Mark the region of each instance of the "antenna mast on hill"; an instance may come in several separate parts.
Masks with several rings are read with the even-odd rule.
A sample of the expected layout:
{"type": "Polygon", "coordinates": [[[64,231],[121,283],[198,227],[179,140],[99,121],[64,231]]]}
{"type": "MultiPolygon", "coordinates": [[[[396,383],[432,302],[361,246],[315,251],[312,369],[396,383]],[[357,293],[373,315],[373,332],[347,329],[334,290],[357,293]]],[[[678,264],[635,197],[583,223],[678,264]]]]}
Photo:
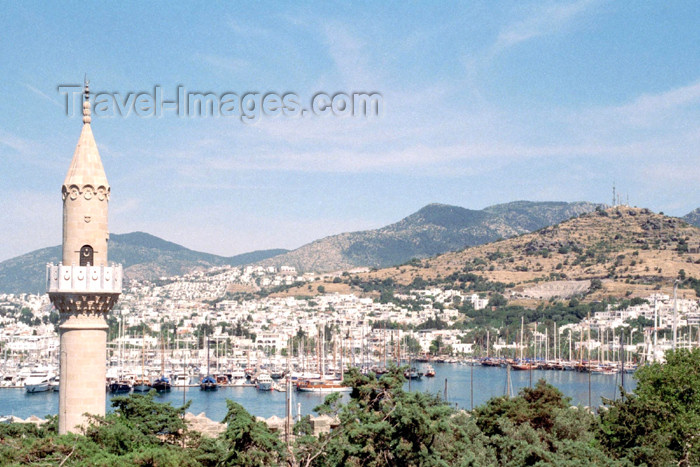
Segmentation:
{"type": "Polygon", "coordinates": [[[616,205],[616,197],[615,182],[613,182],[612,193],[612,207],[615,207],[616,205]]]}

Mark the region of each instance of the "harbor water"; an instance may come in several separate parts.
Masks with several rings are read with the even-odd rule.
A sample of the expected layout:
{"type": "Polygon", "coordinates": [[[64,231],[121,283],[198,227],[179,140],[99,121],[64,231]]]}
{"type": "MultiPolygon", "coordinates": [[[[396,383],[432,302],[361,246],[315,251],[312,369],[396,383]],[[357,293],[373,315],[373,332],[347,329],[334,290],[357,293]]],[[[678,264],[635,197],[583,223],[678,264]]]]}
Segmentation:
{"type": "MultiPolygon", "coordinates": [[[[483,404],[491,398],[506,395],[507,372],[506,368],[434,363],[436,377],[410,381],[410,390],[428,392],[444,398],[447,385],[447,402],[460,409],[469,409],[483,404]]],[[[268,418],[273,415],[285,416],[286,393],[274,391],[259,391],[252,387],[221,387],[216,391],[201,391],[198,387],[178,388],[174,387],[170,392],[158,394],[157,401],[170,402],[174,406],[181,406],[184,401],[192,401],[188,411],[197,414],[203,412],[212,420],[221,421],[227,412],[226,400],[230,399],[240,404],[253,415],[268,418]]],[[[572,371],[532,370],[530,371],[510,371],[512,393],[516,394],[521,388],[536,384],[540,378],[555,386],[566,396],[570,397],[572,405],[590,405],[596,407],[602,405],[602,398],[611,399],[619,398],[621,381],[620,374],[606,375],[583,373],[572,371]]],[[[58,410],[58,392],[49,392],[29,394],[22,388],[1,388],[0,393],[0,415],[13,415],[25,419],[32,415],[43,417],[56,414],[58,410]]],[[[302,415],[313,414],[313,409],[324,401],[325,395],[293,391],[292,396],[293,415],[297,416],[298,406],[302,415]]],[[[632,391],[636,384],[632,375],[625,375],[625,390],[632,391]]],[[[111,410],[110,399],[112,395],[107,393],[107,410],[111,410]]],[[[409,389],[408,381],[404,389],[409,389]]]]}

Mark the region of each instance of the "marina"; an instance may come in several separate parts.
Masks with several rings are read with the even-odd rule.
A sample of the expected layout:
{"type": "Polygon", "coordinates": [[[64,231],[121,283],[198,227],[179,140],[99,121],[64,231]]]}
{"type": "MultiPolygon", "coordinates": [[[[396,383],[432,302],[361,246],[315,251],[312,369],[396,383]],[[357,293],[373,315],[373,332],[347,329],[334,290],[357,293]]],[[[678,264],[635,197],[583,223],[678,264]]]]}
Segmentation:
{"type": "MultiPolygon", "coordinates": [[[[491,398],[507,394],[508,369],[497,366],[470,365],[457,363],[434,363],[435,377],[410,380],[410,390],[427,392],[447,399],[456,408],[469,410],[486,402],[491,398]]],[[[274,390],[266,391],[257,390],[252,386],[222,386],[216,391],[201,391],[197,384],[183,387],[173,386],[170,391],[157,393],[156,400],[178,406],[189,400],[193,401],[188,411],[197,414],[203,412],[213,420],[222,420],[226,413],[226,398],[239,403],[253,415],[267,418],[273,415],[284,417],[286,404],[286,393],[274,390]]],[[[521,388],[533,385],[542,378],[561,390],[564,395],[570,397],[573,405],[589,405],[589,398],[593,406],[600,406],[603,398],[614,399],[619,396],[621,374],[613,375],[589,373],[573,371],[556,371],[536,369],[529,371],[510,371],[511,394],[515,394],[521,388]]],[[[26,418],[32,415],[43,417],[56,414],[58,409],[58,392],[47,392],[28,394],[24,388],[0,388],[0,414],[26,418]]],[[[314,408],[322,403],[327,393],[291,391],[293,416],[312,414],[314,408]]],[[[632,391],[635,386],[634,378],[630,375],[625,377],[625,390],[632,391]]],[[[110,410],[110,398],[117,395],[108,393],[106,410],[110,410]]],[[[404,388],[408,390],[408,381],[404,388]]],[[[344,398],[350,397],[346,392],[344,398]]],[[[417,368],[424,368],[419,364],[417,368]]]]}

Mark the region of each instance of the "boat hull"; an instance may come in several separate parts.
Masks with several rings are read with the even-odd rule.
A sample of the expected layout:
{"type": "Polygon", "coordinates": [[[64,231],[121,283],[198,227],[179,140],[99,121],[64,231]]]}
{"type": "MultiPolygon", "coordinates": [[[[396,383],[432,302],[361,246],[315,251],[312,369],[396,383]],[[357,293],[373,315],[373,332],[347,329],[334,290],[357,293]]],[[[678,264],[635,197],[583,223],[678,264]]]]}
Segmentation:
{"type": "Polygon", "coordinates": [[[346,392],[351,392],[353,387],[344,386],[338,382],[320,380],[318,381],[302,381],[297,384],[297,390],[301,392],[323,393],[346,392]]]}
{"type": "Polygon", "coordinates": [[[26,384],[25,382],[25,388],[27,393],[31,393],[48,392],[53,390],[52,386],[47,382],[32,384],[26,384]]]}

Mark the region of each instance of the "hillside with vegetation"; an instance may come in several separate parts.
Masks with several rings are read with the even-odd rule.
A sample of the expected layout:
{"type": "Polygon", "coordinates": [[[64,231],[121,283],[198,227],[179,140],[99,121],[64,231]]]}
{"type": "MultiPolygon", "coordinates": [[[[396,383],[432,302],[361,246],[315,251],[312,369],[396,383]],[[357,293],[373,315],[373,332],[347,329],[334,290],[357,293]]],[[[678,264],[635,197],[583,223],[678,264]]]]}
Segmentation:
{"type": "MultiPolygon", "coordinates": [[[[276,292],[277,295],[311,295],[322,292],[352,293],[380,297],[428,287],[438,287],[499,298],[493,305],[511,304],[531,310],[556,300],[600,303],[610,299],[620,300],[643,299],[654,293],[672,294],[674,282],[680,278],[678,293],[680,297],[692,298],[700,295],[700,230],[681,219],[666,216],[644,209],[621,206],[596,211],[526,234],[425,259],[414,259],[402,265],[359,273],[345,272],[341,275],[330,275],[312,284],[301,285],[276,292]]],[[[587,310],[582,308],[578,314],[584,317],[587,310]]]]}
{"type": "Polygon", "coordinates": [[[442,204],[430,204],[400,221],[379,229],[339,234],[320,239],[290,252],[261,262],[262,266],[294,266],[300,271],[323,272],[362,267],[384,267],[403,263],[413,258],[425,258],[475,245],[491,242],[501,238],[508,238],[538,229],[583,213],[593,211],[598,205],[586,202],[540,202],[519,201],[488,207],[482,210],[474,210],[442,204]]]}
{"type": "Polygon", "coordinates": [[[563,292],[571,287],[575,294],[593,289],[595,295],[645,296],[660,290],[669,292],[676,278],[700,278],[700,230],[680,219],[654,213],[647,209],[621,206],[584,214],[573,219],[541,229],[536,232],[422,260],[415,260],[401,266],[376,270],[359,276],[362,281],[390,280],[396,284],[409,285],[416,281],[460,287],[470,275],[476,275],[484,280],[510,285],[508,289],[518,296],[537,295],[560,286],[563,292]]]}

